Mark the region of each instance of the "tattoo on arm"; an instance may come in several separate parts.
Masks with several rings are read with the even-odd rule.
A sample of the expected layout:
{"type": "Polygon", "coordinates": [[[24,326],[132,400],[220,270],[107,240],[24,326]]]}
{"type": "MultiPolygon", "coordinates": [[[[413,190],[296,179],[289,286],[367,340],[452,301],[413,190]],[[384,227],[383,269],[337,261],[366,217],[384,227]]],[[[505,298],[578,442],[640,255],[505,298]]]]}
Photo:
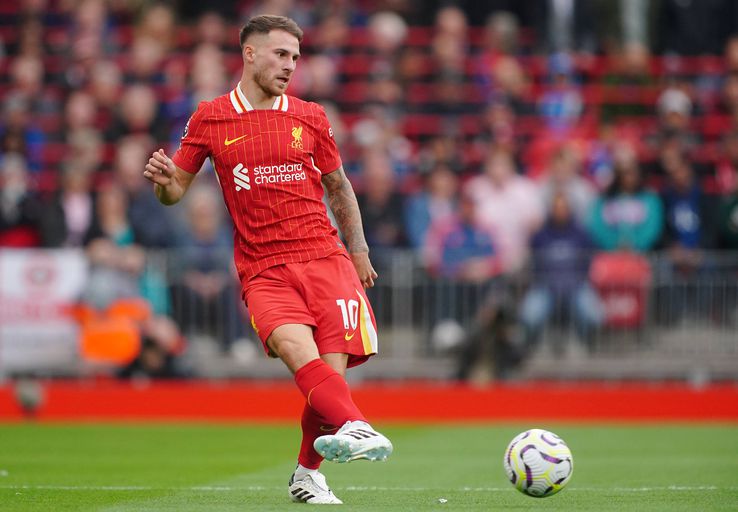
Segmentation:
{"type": "Polygon", "coordinates": [[[369,249],[364,235],[360,212],[354,191],[341,166],[335,171],[323,176],[322,180],[327,193],[328,202],[339,228],[345,239],[348,246],[349,252],[367,252],[369,249]]]}

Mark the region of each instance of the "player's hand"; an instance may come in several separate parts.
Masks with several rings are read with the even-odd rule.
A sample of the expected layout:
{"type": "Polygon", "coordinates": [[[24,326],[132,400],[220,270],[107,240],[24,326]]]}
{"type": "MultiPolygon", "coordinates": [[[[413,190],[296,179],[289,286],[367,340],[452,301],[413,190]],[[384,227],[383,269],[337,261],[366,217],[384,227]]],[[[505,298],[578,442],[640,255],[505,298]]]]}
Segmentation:
{"type": "Polygon", "coordinates": [[[172,182],[172,178],[176,171],[176,167],[172,160],[164,153],[163,149],[160,149],[153,153],[145,167],[143,174],[148,180],[163,187],[167,187],[172,182]]]}
{"type": "Polygon", "coordinates": [[[359,252],[355,253],[350,253],[350,256],[354,265],[360,280],[364,288],[370,288],[374,286],[374,281],[378,276],[369,259],[368,252],[359,252]]]}

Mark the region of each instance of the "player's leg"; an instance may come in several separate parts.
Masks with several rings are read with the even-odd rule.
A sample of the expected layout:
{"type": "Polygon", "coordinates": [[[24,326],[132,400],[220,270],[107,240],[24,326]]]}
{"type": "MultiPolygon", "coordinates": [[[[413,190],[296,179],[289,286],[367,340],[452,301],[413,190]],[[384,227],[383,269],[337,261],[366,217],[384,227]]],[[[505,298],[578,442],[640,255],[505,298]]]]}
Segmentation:
{"type": "MultiPolygon", "coordinates": [[[[296,287],[291,272],[285,265],[269,269],[244,284],[244,296],[249,305],[253,328],[260,338],[268,355],[281,358],[294,375],[299,373],[299,369],[314,360],[320,361],[313,337],[311,327],[315,322],[296,287]]],[[[288,484],[289,497],[294,501],[321,504],[342,503],[330,490],[323,475],[317,471],[322,458],[312,447],[313,440],[325,432],[320,431],[320,427],[329,423],[306,402],[301,424],[306,437],[303,441],[297,467],[288,484]]]]}
{"type": "MultiPolygon", "coordinates": [[[[317,470],[323,460],[322,456],[316,452],[313,445],[316,439],[321,436],[334,433],[339,429],[341,425],[332,425],[318,413],[306,402],[304,408],[301,420],[302,436],[301,444],[298,459],[298,470],[317,470]]],[[[348,358],[346,354],[340,354],[332,353],[330,354],[324,354],[321,358],[338,373],[345,378],[346,367],[348,358]]]]}
{"type": "Polygon", "coordinates": [[[296,324],[285,324],[274,329],[267,341],[270,350],[281,359],[294,374],[296,382],[306,398],[306,402],[301,421],[303,435],[298,461],[298,465],[289,482],[288,492],[292,500],[316,504],[332,504],[341,503],[328,486],[325,478],[318,470],[323,457],[314,449],[313,444],[320,436],[337,428],[353,419],[364,418],[351,399],[349,391],[344,379],[347,356],[342,354],[334,354],[326,357],[328,364],[320,357],[312,335],[312,329],[308,326],[296,324]]]}
{"type": "MultiPolygon", "coordinates": [[[[393,448],[391,442],[383,435],[377,432],[367,423],[365,418],[353,401],[348,385],[343,376],[348,360],[348,355],[343,353],[327,353],[320,357],[309,326],[293,324],[285,324],[274,329],[267,341],[270,350],[282,359],[295,376],[295,381],[306,398],[308,406],[329,426],[341,426],[335,434],[323,435],[316,438],[313,445],[316,452],[326,459],[337,462],[347,462],[361,459],[372,460],[385,460],[391,453],[393,448]]],[[[308,415],[308,438],[313,435],[317,418],[308,415]]]]}
{"type": "Polygon", "coordinates": [[[331,425],[343,425],[348,421],[363,420],[364,416],[353,402],[349,388],[341,373],[338,372],[320,357],[310,326],[295,324],[284,324],[274,329],[267,341],[270,350],[280,358],[293,373],[297,385],[312,408],[331,425]]]}
{"type": "MultiPolygon", "coordinates": [[[[317,346],[322,358],[339,373],[344,373],[346,366],[353,366],[365,361],[377,351],[376,323],[368,300],[351,261],[346,256],[337,256],[310,262],[303,271],[305,285],[306,302],[316,322],[314,334],[317,346]]],[[[385,460],[392,451],[392,444],[387,438],[373,429],[362,416],[346,423],[338,424],[341,428],[335,433],[321,436],[314,443],[317,452],[330,461],[343,462],[360,459],[373,460],[385,460]]],[[[317,399],[311,396],[311,404],[315,405],[317,399]]]]}
{"type": "MultiPolygon", "coordinates": [[[[291,498],[295,501],[305,501],[299,497],[307,497],[314,496],[309,503],[314,503],[318,495],[331,493],[323,475],[318,471],[323,458],[314,448],[313,444],[317,438],[328,433],[333,433],[338,430],[339,426],[331,425],[306,402],[303,411],[301,422],[302,436],[297,466],[290,480],[289,491],[291,498]],[[325,489],[324,493],[317,493],[311,492],[311,486],[321,487],[325,489]]],[[[332,354],[322,358],[343,377],[345,373],[347,356],[339,357],[333,357],[341,354],[332,354]]],[[[337,503],[329,499],[326,503],[337,503]]],[[[337,500],[334,495],[331,496],[337,500]]]]}

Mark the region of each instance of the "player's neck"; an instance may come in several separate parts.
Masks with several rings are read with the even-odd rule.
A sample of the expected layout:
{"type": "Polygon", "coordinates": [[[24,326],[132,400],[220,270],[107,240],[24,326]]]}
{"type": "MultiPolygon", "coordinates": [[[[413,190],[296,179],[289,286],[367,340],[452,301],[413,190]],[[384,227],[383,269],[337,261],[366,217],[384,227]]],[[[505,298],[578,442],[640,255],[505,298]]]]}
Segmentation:
{"type": "Polygon", "coordinates": [[[276,96],[269,95],[261,88],[247,78],[243,76],[238,86],[253,109],[257,110],[268,109],[272,109],[275,103],[276,96]]]}

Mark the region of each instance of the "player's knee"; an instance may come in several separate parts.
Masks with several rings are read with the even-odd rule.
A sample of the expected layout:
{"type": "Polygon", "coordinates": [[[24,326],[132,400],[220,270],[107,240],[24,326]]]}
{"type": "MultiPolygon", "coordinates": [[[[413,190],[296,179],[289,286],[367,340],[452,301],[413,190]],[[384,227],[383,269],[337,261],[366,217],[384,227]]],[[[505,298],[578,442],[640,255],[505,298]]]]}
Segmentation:
{"type": "Polygon", "coordinates": [[[300,326],[306,328],[292,328],[284,326],[287,328],[277,328],[267,340],[267,344],[271,351],[279,357],[292,371],[296,371],[300,367],[310,361],[319,357],[318,351],[312,336],[311,330],[305,326],[300,326]]]}

